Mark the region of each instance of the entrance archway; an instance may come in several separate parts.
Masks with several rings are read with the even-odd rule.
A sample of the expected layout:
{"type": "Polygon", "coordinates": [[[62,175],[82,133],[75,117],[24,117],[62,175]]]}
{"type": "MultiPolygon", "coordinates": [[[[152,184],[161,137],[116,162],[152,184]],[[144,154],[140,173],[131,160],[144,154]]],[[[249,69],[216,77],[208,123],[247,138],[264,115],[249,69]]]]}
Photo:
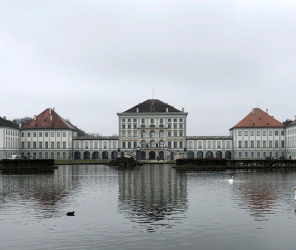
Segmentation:
{"type": "Polygon", "coordinates": [[[165,152],[161,151],[159,153],[159,158],[160,160],[164,160],[164,153],[165,152]]]}
{"type": "Polygon", "coordinates": [[[99,152],[95,151],[94,153],[93,151],[92,158],[93,159],[99,159],[99,152]]]}
{"type": "Polygon", "coordinates": [[[90,152],[86,151],[84,153],[84,159],[90,159],[90,152]]]}
{"type": "Polygon", "coordinates": [[[81,159],[81,155],[80,152],[75,152],[74,155],[74,159],[81,159]]]}
{"type": "Polygon", "coordinates": [[[213,152],[212,151],[208,151],[206,154],[206,158],[213,158],[213,152]]]}
{"type": "Polygon", "coordinates": [[[155,160],[155,152],[154,151],[150,151],[149,154],[149,160],[155,160]]]}
{"type": "Polygon", "coordinates": [[[111,155],[112,160],[113,159],[117,159],[118,157],[118,152],[117,151],[113,151],[111,155]]]}
{"type": "Polygon", "coordinates": [[[227,160],[231,159],[231,152],[230,151],[226,151],[225,155],[225,159],[229,159],[227,160]]]}
{"type": "Polygon", "coordinates": [[[218,159],[222,159],[222,152],[221,151],[217,151],[216,154],[216,158],[218,159]]]}
{"type": "Polygon", "coordinates": [[[108,159],[108,152],[104,151],[102,154],[102,159],[108,159]]]}
{"type": "Polygon", "coordinates": [[[146,159],[146,155],[145,151],[141,151],[140,156],[141,156],[141,160],[145,160],[146,159]]]}
{"type": "Polygon", "coordinates": [[[193,159],[194,157],[194,152],[190,151],[188,151],[188,157],[189,159],[193,159]]]}
{"type": "Polygon", "coordinates": [[[198,151],[197,154],[197,158],[203,158],[203,152],[202,151],[198,151]]]}

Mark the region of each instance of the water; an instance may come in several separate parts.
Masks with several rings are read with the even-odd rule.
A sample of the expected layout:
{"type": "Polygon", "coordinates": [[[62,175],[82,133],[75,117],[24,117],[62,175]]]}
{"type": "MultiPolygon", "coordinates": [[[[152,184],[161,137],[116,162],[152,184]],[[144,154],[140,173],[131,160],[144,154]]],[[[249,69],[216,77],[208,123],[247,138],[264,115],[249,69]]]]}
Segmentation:
{"type": "Polygon", "coordinates": [[[294,249],[294,232],[296,225],[294,194],[294,186],[296,186],[296,171],[243,172],[214,172],[178,173],[168,165],[146,165],[134,170],[119,170],[105,166],[60,166],[53,174],[39,175],[0,175],[0,249],[39,249],[181,249],[230,249],[251,250],[294,249]],[[75,217],[66,216],[67,211],[75,211],[75,217]],[[230,175],[234,175],[234,182],[229,184],[230,175]]]}

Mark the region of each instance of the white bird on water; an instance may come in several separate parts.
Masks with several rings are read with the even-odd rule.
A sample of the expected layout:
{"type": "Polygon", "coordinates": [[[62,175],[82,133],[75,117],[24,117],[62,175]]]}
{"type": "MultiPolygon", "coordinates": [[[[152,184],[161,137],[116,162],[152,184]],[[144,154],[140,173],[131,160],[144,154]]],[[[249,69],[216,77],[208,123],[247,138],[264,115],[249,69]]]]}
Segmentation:
{"type": "Polygon", "coordinates": [[[230,182],[228,183],[233,183],[234,179],[233,180],[233,175],[232,178],[228,180],[230,182]]]}

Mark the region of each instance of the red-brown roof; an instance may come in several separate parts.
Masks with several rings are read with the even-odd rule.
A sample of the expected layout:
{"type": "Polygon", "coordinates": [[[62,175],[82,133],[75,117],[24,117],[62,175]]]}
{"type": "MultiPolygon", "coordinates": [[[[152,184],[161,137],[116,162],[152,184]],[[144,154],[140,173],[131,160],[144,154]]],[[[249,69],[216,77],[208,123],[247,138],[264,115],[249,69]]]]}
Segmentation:
{"type": "Polygon", "coordinates": [[[12,121],[4,119],[5,118],[0,117],[0,127],[3,127],[1,126],[6,127],[14,128],[18,128],[20,127],[12,122],[12,121]]]}
{"type": "Polygon", "coordinates": [[[285,127],[282,123],[278,121],[268,114],[259,108],[254,108],[254,114],[252,110],[245,118],[244,118],[238,123],[232,128],[239,128],[262,127],[285,127]]]}
{"type": "Polygon", "coordinates": [[[157,99],[149,99],[129,109],[122,113],[136,113],[138,109],[140,113],[146,112],[144,113],[155,112],[166,112],[166,108],[168,108],[168,112],[181,112],[181,111],[157,99]]]}
{"type": "Polygon", "coordinates": [[[53,109],[49,108],[45,110],[42,113],[37,116],[36,115],[36,119],[37,120],[33,119],[25,124],[22,125],[22,129],[68,129],[77,130],[73,127],[60,116],[53,110],[53,109]]]}

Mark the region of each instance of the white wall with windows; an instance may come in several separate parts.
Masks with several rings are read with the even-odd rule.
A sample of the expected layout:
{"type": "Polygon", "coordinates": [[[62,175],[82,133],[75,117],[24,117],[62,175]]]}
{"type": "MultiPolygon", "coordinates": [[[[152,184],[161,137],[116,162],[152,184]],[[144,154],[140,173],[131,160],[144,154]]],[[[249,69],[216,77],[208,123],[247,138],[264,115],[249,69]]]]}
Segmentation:
{"type": "Polygon", "coordinates": [[[19,129],[1,126],[0,129],[0,159],[6,159],[10,157],[11,155],[20,154],[20,141],[19,137],[20,131],[19,129]]]}
{"type": "Polygon", "coordinates": [[[293,125],[288,125],[286,128],[286,142],[287,158],[296,159],[296,121],[295,121],[291,124],[293,125]]]}

